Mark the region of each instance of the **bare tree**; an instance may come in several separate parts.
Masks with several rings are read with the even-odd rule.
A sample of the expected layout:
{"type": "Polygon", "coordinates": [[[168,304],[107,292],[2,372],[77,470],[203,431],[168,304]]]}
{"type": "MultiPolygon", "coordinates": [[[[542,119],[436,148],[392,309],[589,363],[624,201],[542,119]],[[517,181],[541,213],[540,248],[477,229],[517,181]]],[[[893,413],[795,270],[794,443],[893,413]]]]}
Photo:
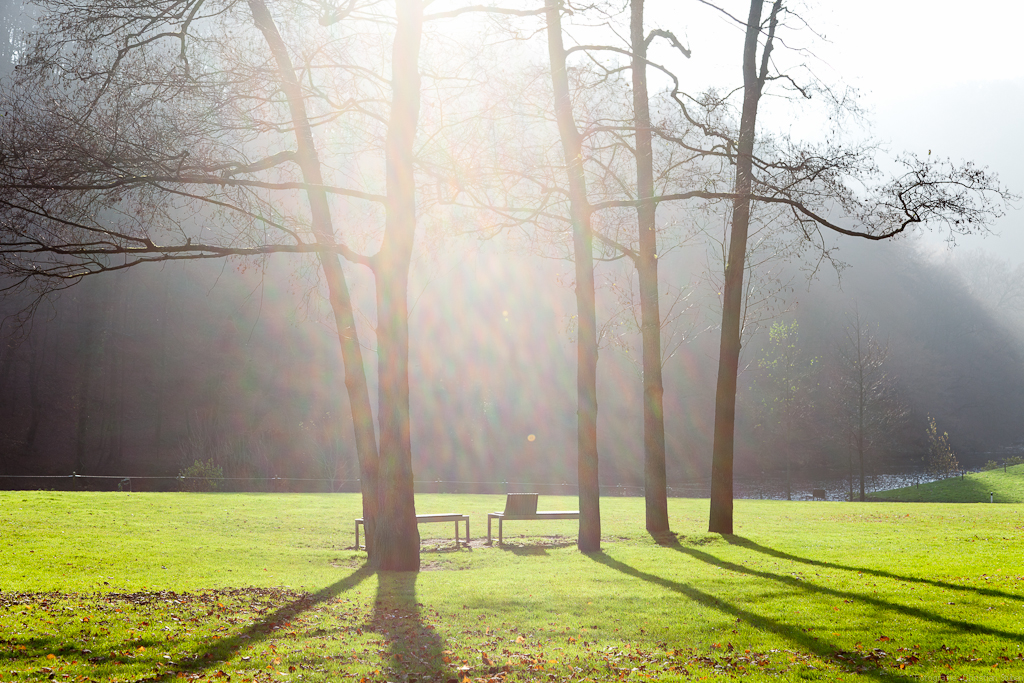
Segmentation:
{"type": "MultiPolygon", "coordinates": [[[[619,302],[628,310],[612,316],[610,326],[638,311],[636,329],[640,332],[646,528],[652,533],[668,532],[663,369],[666,348],[674,350],[675,343],[663,344],[663,333],[680,316],[682,291],[679,287],[664,316],[660,308],[658,263],[670,247],[662,242],[664,230],[656,218],[660,201],[689,200],[703,195],[700,191],[667,196],[681,186],[698,183],[707,171],[692,162],[692,152],[664,143],[664,134],[652,123],[647,71],[654,65],[647,58],[648,47],[655,38],[664,38],[677,52],[689,58],[689,52],[670,31],[645,28],[643,0],[630,2],[629,38],[621,44],[576,44],[566,49],[560,41],[550,60],[555,81],[556,116],[563,142],[570,178],[567,194],[582,207],[575,222],[586,221],[591,244],[596,238],[606,260],[626,258],[636,271],[638,296],[634,300],[632,285],[618,290],[629,295],[619,302]],[[574,90],[570,91],[568,79],[560,96],[558,72],[568,69],[566,58],[571,54],[582,54],[589,66],[574,65],[574,90]],[[617,74],[629,70],[632,110],[616,109],[617,91],[625,85],[617,74]],[[570,102],[592,118],[579,118],[571,105],[566,107],[560,120],[560,102],[570,102]],[[590,81],[580,78],[592,68],[590,81]],[[617,62],[628,58],[628,67],[617,62]],[[656,152],[655,140],[662,146],[656,152]],[[633,221],[626,217],[635,211],[633,221]]],[[[616,32],[614,19],[607,19],[610,30],[616,32]]],[[[574,260],[581,255],[574,247],[574,260]]],[[[581,433],[581,444],[588,443],[581,433]]]]}
{"type": "Polygon", "coordinates": [[[588,200],[586,180],[584,176],[582,138],[573,115],[567,68],[567,53],[563,42],[561,18],[562,6],[558,0],[547,0],[546,10],[548,49],[554,98],[554,111],[562,144],[568,179],[575,273],[575,289],[577,305],[577,390],[578,412],[578,477],[580,505],[579,549],[584,552],[600,551],[601,535],[598,466],[597,421],[597,371],[598,349],[593,251],[592,209],[588,200]]]}
{"type": "MultiPolygon", "coordinates": [[[[0,124],[0,263],[5,289],[57,290],[89,276],[146,263],[287,253],[315,258],[332,307],[352,412],[373,563],[384,569],[416,569],[419,561],[409,434],[409,277],[418,219],[430,200],[417,191],[418,173],[457,195],[461,172],[443,168],[450,160],[440,153],[420,164],[434,136],[417,137],[426,89],[419,56],[424,22],[480,11],[513,16],[544,14],[561,161],[528,180],[541,198],[526,209],[505,206],[505,215],[540,217],[552,204],[566,202],[576,271],[578,350],[578,439],[581,504],[580,549],[600,548],[597,454],[597,327],[593,240],[626,248],[641,274],[641,297],[648,302],[657,274],[649,220],[658,202],[700,200],[734,203],[723,299],[722,353],[713,462],[712,531],[731,532],[732,435],[744,265],[752,203],[780,207],[807,241],[822,244],[821,230],[881,240],[919,224],[947,222],[954,231],[972,230],[996,211],[978,197],[999,189],[985,171],[905,158],[906,174],[878,185],[870,148],[800,146],[757,136],[756,113],[762,90],[769,81],[795,85],[795,80],[771,71],[771,54],[784,7],[776,1],[766,22],[761,21],[761,2],[754,1],[745,27],[744,100],[736,126],[726,97],[687,98],[677,85],[667,95],[678,104],[678,131],[632,119],[581,129],[574,114],[568,55],[596,50],[563,42],[563,3],[548,0],[540,11],[471,6],[425,16],[422,2],[397,0],[393,15],[376,3],[350,0],[339,6],[297,1],[281,13],[263,0],[102,0],[92,3],[46,0],[44,24],[13,86],[2,94],[7,115],[0,124]],[[380,451],[353,307],[341,258],[370,270],[376,284],[380,451]],[[716,182],[689,188],[666,182],[648,187],[646,131],[654,138],[714,166],[736,165],[735,186],[726,191],[716,182]],[[595,134],[633,140],[635,184],[613,164],[588,176],[584,143],[595,134]],[[618,211],[638,213],[638,250],[595,230],[595,217],[612,226],[618,211]],[[856,223],[856,230],[833,221],[830,206],[856,223]]],[[[660,492],[664,455],[658,443],[658,372],[652,365],[645,402],[645,445],[651,465],[649,527],[660,530],[667,521],[660,492]]],[[[636,5],[629,49],[621,49],[641,87],[645,67],[672,74],[642,56],[653,33],[643,36],[642,6],[636,5]]],[[[641,327],[654,364],[653,334],[660,329],[656,304],[641,312],[641,327]]],[[[432,112],[435,121],[453,139],[445,114],[432,112]]],[[[618,68],[595,67],[609,83],[618,68]]]]}
{"type": "Polygon", "coordinates": [[[787,500],[792,500],[792,478],[794,439],[799,423],[808,419],[813,403],[813,390],[820,359],[806,354],[799,342],[799,327],[796,321],[788,323],[777,321],[770,327],[768,345],[758,362],[758,383],[762,388],[761,421],[767,431],[772,432],[779,438],[773,439],[777,449],[781,450],[785,474],[787,500]]]}
{"type": "Polygon", "coordinates": [[[635,135],[637,227],[639,247],[633,257],[639,281],[641,324],[643,379],[644,468],[646,527],[650,533],[664,533],[670,530],[667,506],[667,484],[665,444],[662,333],[665,324],[659,307],[658,245],[656,219],[653,138],[647,77],[648,64],[647,49],[651,41],[658,35],[666,37],[688,58],[689,53],[672,34],[662,31],[644,32],[644,0],[630,0],[630,26],[631,70],[635,135]]]}
{"type": "Polygon", "coordinates": [[[836,354],[839,365],[836,390],[841,422],[849,454],[848,462],[850,482],[849,499],[854,499],[855,462],[859,475],[859,500],[865,501],[866,462],[868,454],[890,441],[905,419],[908,412],[899,400],[895,378],[886,370],[890,352],[888,344],[883,343],[867,328],[856,309],[848,317],[843,337],[836,345],[836,354]]]}
{"type": "MultiPolygon", "coordinates": [[[[645,34],[643,0],[631,2],[629,48],[587,45],[564,46],[561,18],[562,2],[547,2],[548,49],[557,121],[568,178],[569,215],[573,233],[573,258],[576,270],[579,428],[578,453],[581,515],[580,548],[589,552],[600,548],[596,383],[598,336],[593,260],[595,239],[630,260],[638,275],[642,361],[646,527],[652,533],[668,532],[662,366],[662,333],[665,323],[659,308],[658,257],[653,139],[647,84],[647,45],[658,35],[667,37],[685,54],[689,54],[672,35],[660,30],[645,34]],[[572,103],[580,94],[570,90],[568,56],[573,52],[595,53],[609,52],[630,57],[633,111],[625,116],[604,110],[581,131],[572,103]],[[634,249],[612,226],[619,225],[614,212],[632,208],[636,214],[634,249]],[[615,152],[626,148],[633,159],[632,175],[620,166],[615,152]],[[597,190],[594,198],[588,192],[588,171],[597,190]],[[613,214],[599,220],[602,230],[594,227],[599,213],[613,214]],[[622,139],[632,133],[632,145],[622,139]]],[[[607,90],[616,69],[598,64],[594,81],[607,90]]]]}
{"type": "Polygon", "coordinates": [[[790,211],[794,225],[810,239],[824,245],[821,230],[874,240],[890,239],[916,226],[942,226],[957,234],[983,230],[988,221],[1001,213],[1000,201],[1012,197],[991,174],[968,163],[958,166],[948,162],[906,156],[898,159],[904,173],[885,179],[873,161],[874,148],[850,146],[803,147],[758,139],[757,122],[759,103],[767,85],[778,82],[791,86],[802,96],[810,95],[810,88],[798,86],[794,77],[776,71],[772,57],[783,18],[790,15],[782,0],[773,1],[767,18],[762,20],[764,0],[752,0],[746,22],[725,14],[746,30],[742,63],[743,99],[736,133],[722,126],[721,119],[696,116],[682,96],[678,99],[690,122],[721,143],[735,162],[735,181],[729,248],[725,274],[718,379],[716,397],[709,531],[726,534],[733,532],[733,464],[737,377],[741,345],[743,282],[752,204],[761,203],[781,205],[790,211]],[[843,217],[851,229],[830,216],[830,211],[843,217]]]}
{"type": "Polygon", "coordinates": [[[0,238],[6,289],[58,290],[88,276],[148,263],[188,259],[237,258],[283,253],[315,256],[333,313],[344,364],[359,459],[371,562],[385,569],[417,569],[419,543],[413,502],[408,377],[408,278],[417,222],[416,165],[421,91],[419,48],[424,20],[422,3],[399,0],[392,15],[381,14],[376,3],[348,2],[338,8],[296,2],[280,15],[262,0],[210,2],[199,0],[80,4],[55,0],[46,4],[46,20],[16,84],[3,98],[12,113],[1,130],[3,232],[0,238]],[[380,453],[353,306],[339,255],[372,271],[376,284],[380,453]],[[343,213],[372,228],[341,236],[334,217],[343,213]],[[377,52],[390,73],[358,61],[377,52]],[[355,169],[379,169],[380,189],[355,169]],[[390,49],[357,27],[392,27],[378,32],[390,49]],[[362,254],[348,244],[374,247],[376,253],[362,254]],[[317,26],[342,25],[339,31],[311,27],[317,26]]]}

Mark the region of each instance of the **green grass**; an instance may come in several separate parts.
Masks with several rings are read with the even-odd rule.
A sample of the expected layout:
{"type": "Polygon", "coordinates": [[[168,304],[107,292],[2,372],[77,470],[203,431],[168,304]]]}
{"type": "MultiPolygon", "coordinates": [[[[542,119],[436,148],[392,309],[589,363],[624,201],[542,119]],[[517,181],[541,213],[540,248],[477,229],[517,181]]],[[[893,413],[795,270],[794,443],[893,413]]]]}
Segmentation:
{"type": "Polygon", "coordinates": [[[990,503],[990,493],[994,493],[992,500],[996,503],[1024,503],[1024,465],[1017,465],[1006,468],[972,473],[910,487],[872,493],[871,498],[889,501],[913,502],[990,503]]]}
{"type": "MultiPolygon", "coordinates": [[[[754,680],[941,680],[1024,680],[1024,568],[1024,510],[1012,505],[976,505],[736,501],[736,537],[706,534],[707,501],[671,499],[672,536],[658,543],[643,531],[643,500],[610,497],[602,500],[603,552],[588,556],[574,549],[575,522],[508,523],[505,547],[485,547],[486,511],[502,508],[501,496],[427,495],[417,497],[417,511],[470,513],[473,548],[455,550],[449,524],[421,525],[424,572],[374,574],[363,567],[364,554],[353,550],[353,519],[361,514],[355,495],[0,492],[0,680],[207,681],[332,681],[699,680],[728,675],[754,680]]],[[[575,500],[541,496],[541,509],[574,508],[575,500]]]]}

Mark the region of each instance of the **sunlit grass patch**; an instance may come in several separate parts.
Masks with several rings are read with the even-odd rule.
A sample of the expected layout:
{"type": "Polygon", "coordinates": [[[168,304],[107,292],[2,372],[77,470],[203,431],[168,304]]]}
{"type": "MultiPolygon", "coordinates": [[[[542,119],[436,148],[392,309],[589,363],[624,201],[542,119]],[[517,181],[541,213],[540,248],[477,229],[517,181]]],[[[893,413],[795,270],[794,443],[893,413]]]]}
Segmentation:
{"type": "Polygon", "coordinates": [[[613,497],[602,501],[604,552],[583,556],[559,521],[509,529],[506,546],[485,545],[486,513],[502,506],[502,496],[420,496],[417,510],[471,515],[472,545],[456,549],[448,525],[423,525],[424,536],[421,573],[372,573],[364,567],[365,554],[354,549],[353,519],[360,514],[358,496],[265,494],[94,494],[0,493],[4,563],[0,564],[0,680],[234,681],[475,681],[690,680],[726,676],[757,680],[838,680],[846,676],[885,680],[991,677],[1001,680],[1023,679],[1024,515],[1016,506],[736,501],[737,536],[705,533],[707,501],[670,500],[673,533],[654,539],[643,530],[643,500],[613,497]]]}
{"type": "Polygon", "coordinates": [[[1010,467],[966,474],[949,478],[894,490],[873,492],[870,497],[883,500],[914,502],[981,503],[1024,503],[1024,465],[1016,465],[1010,467]]]}

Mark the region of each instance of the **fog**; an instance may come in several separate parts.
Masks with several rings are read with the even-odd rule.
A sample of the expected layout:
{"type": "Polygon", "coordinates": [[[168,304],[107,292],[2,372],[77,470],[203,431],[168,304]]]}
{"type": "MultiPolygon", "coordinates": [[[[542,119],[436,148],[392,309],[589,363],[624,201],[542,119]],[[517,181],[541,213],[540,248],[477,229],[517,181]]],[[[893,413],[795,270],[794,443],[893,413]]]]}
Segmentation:
{"type": "MultiPolygon", "coordinates": [[[[210,462],[238,489],[358,490],[359,471],[336,327],[314,256],[276,255],[151,265],[92,276],[40,300],[20,289],[0,301],[0,486],[112,486],[129,476],[136,488],[174,488],[178,474],[195,463],[210,462]],[[85,482],[16,478],[74,474],[109,477],[85,482]],[[19,315],[38,303],[30,319],[19,315]]],[[[887,411],[865,454],[868,474],[925,472],[929,418],[948,434],[962,466],[973,467],[1024,452],[1024,270],[1012,239],[980,249],[971,237],[952,250],[944,232],[879,241],[806,237],[764,213],[753,231],[758,245],[749,270],[736,431],[736,476],[745,482],[784,477],[787,467],[803,479],[848,477],[853,467],[844,347],[853,321],[882,348],[887,411]],[[783,427],[772,408],[782,399],[769,378],[772,324],[789,325],[803,365],[783,427]]],[[[549,142],[510,130],[465,140],[439,123],[438,144],[420,180],[421,215],[409,285],[409,375],[414,476],[420,490],[503,491],[516,486],[575,493],[577,433],[575,273],[565,238],[443,205],[448,158],[511,155],[501,145],[549,142]]],[[[701,494],[710,474],[719,337],[724,207],[659,208],[663,250],[658,254],[664,321],[665,418],[669,484],[677,494],[701,494]]],[[[597,275],[601,343],[598,380],[600,479],[606,493],[642,491],[644,458],[639,326],[631,262],[599,247],[597,275]]],[[[962,84],[917,96],[918,108],[884,112],[879,135],[900,138],[899,147],[960,158],[975,157],[998,170],[1018,166],[1020,139],[1003,137],[1013,122],[1006,106],[1004,121],[953,135],[931,111],[952,100],[945,117],[996,96],[1020,100],[1020,90],[962,84]]],[[[332,139],[332,172],[376,190],[385,185],[381,152],[347,128],[332,139]]],[[[345,263],[366,358],[372,408],[378,412],[374,353],[377,303],[373,277],[359,263],[345,263]]],[[[383,232],[382,210],[332,202],[353,248],[373,245],[383,232]]],[[[160,210],[182,236],[206,229],[229,241],[216,211],[180,203],[160,210]]],[[[431,116],[463,97],[482,100],[506,86],[497,78],[472,96],[433,93],[431,116]]],[[[265,206],[287,216],[303,206],[293,198],[265,206]]],[[[785,123],[791,132],[818,120],[810,114],[785,123]]],[[[995,228],[1011,234],[1018,218],[1013,212],[995,228]]],[[[440,70],[447,58],[436,54],[424,62],[440,70]]],[[[456,180],[471,183],[474,169],[466,168],[456,180]]],[[[8,6],[8,36],[17,33],[8,6]]],[[[8,41],[8,55],[17,58],[17,44],[8,41]]],[[[602,225],[614,234],[615,216],[602,225]]]]}
{"type": "MultiPolygon", "coordinates": [[[[315,488],[358,478],[333,329],[308,281],[295,277],[296,259],[278,256],[259,271],[207,263],[134,270],[86,281],[46,304],[27,327],[9,327],[0,364],[0,464],[6,474],[174,475],[197,459],[221,462],[227,476],[255,478],[254,487],[273,477],[322,480],[293,487],[315,488]]],[[[791,262],[792,279],[774,318],[799,323],[801,349],[819,359],[814,392],[818,407],[791,439],[767,438],[758,425],[758,362],[768,341],[764,328],[745,343],[738,401],[737,468],[740,477],[778,474],[784,454],[797,453],[800,471],[843,473],[847,452],[830,437],[837,418],[826,410],[842,331],[853,311],[892,349],[886,365],[910,411],[907,422],[891,443],[871,454],[872,472],[903,471],[924,465],[926,416],[935,417],[968,467],[1024,450],[1023,306],[1021,297],[999,303],[1005,287],[1024,288],[1020,270],[1003,269],[1010,281],[977,277],[1010,265],[987,255],[939,260],[913,242],[845,242],[839,253],[846,264],[839,273],[827,265],[813,281],[791,262]]],[[[460,243],[458,255],[442,264],[425,261],[412,319],[412,424],[417,481],[446,483],[446,490],[497,489],[503,482],[574,485],[575,443],[574,351],[571,337],[572,293],[563,283],[570,264],[518,253],[495,241],[460,243]]],[[[717,345],[711,292],[705,282],[694,290],[689,337],[665,363],[669,482],[680,488],[708,477],[717,345]]],[[[642,431],[639,370],[626,351],[605,341],[600,359],[601,482],[608,486],[642,486],[642,431]]],[[[692,276],[704,257],[701,244],[680,248],[665,276],[692,276]]],[[[363,282],[363,309],[372,316],[372,301],[363,282]]],[[[605,314],[615,305],[605,290],[605,314]]]]}

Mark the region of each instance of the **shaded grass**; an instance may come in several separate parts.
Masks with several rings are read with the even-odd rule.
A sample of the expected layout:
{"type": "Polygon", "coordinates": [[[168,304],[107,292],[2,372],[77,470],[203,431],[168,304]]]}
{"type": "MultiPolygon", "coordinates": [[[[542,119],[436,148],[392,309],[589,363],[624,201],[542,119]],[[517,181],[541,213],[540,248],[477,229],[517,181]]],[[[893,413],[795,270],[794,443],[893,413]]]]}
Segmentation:
{"type": "Polygon", "coordinates": [[[971,473],[946,479],[894,490],[874,492],[869,496],[877,500],[909,502],[984,503],[990,503],[990,492],[994,503],[1024,503],[1024,465],[1016,465],[1007,468],[971,473]]]}
{"type": "MultiPolygon", "coordinates": [[[[456,550],[448,524],[422,525],[424,572],[375,574],[362,567],[364,555],[351,549],[359,501],[355,495],[241,494],[0,493],[0,679],[170,680],[179,676],[213,680],[439,680],[691,680],[726,674],[760,680],[837,680],[847,675],[886,680],[907,678],[993,680],[1024,678],[1024,578],[1020,563],[1024,517],[1017,507],[736,501],[737,536],[704,534],[708,501],[670,500],[673,534],[654,540],[643,531],[643,500],[618,497],[602,501],[604,552],[587,556],[575,551],[573,521],[509,523],[506,547],[485,547],[486,512],[502,508],[502,496],[426,495],[417,497],[418,512],[465,512],[472,516],[473,547],[456,550]]],[[[574,500],[541,497],[542,510],[572,507],[574,500]]]]}

